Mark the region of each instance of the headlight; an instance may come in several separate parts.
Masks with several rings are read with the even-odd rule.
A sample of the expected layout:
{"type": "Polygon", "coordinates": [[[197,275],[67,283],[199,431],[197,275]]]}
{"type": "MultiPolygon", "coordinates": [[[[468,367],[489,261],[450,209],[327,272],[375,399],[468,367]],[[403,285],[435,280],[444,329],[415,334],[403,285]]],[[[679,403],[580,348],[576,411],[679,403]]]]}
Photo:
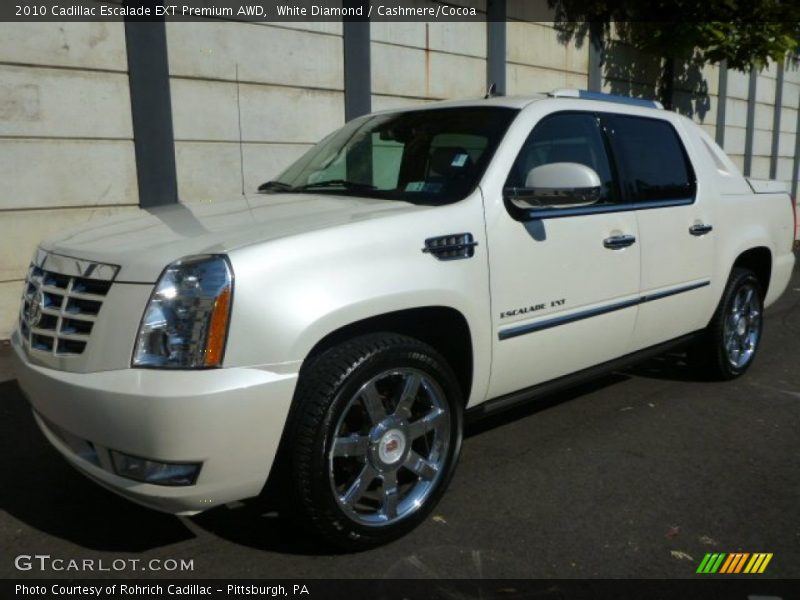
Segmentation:
{"type": "Polygon", "coordinates": [[[144,314],[138,334],[132,362],[133,367],[188,368],[216,367],[221,365],[227,333],[233,289],[233,275],[228,261],[224,256],[204,255],[184,258],[169,265],[162,274],[157,283],[144,314]]]}

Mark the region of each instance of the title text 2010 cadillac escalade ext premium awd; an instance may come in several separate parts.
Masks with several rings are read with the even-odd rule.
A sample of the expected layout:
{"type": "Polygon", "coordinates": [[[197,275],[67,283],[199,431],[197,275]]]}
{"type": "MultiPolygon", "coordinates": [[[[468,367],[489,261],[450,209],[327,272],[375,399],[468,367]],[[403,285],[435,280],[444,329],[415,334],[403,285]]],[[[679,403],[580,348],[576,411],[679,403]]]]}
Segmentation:
{"type": "Polygon", "coordinates": [[[464,412],[508,407],[537,393],[680,343],[689,344],[689,358],[716,378],[736,378],[752,364],[762,332],[762,311],[785,290],[793,267],[794,216],[789,196],[769,182],[748,181],[698,125],[647,102],[565,90],[534,98],[494,98],[374,114],[353,120],[322,141],[257,194],[207,205],[179,204],[74,230],[43,242],[32,260],[13,338],[19,381],[48,440],[80,471],[123,496],[163,511],[186,514],[260,494],[269,475],[299,519],[331,542],[347,548],[365,548],[399,536],[423,520],[446,488],[459,455],[464,412]]]}

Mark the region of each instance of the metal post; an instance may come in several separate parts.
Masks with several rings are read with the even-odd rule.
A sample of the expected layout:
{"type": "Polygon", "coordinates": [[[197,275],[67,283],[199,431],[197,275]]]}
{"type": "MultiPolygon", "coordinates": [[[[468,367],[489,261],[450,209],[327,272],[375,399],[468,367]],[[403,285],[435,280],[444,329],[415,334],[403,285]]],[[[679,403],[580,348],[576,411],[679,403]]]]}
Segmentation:
{"type": "Polygon", "coordinates": [[[745,138],[745,150],[743,170],[745,176],[751,176],[753,150],[754,128],[755,109],[758,73],[755,69],[751,69],[749,77],[748,97],[747,104],[747,116],[745,138]]]}
{"type": "Polygon", "coordinates": [[[589,50],[588,90],[598,92],[602,92],[602,67],[604,59],[603,24],[598,22],[590,22],[589,50]]]}
{"type": "Polygon", "coordinates": [[[344,17],[343,22],[344,82],[345,120],[349,121],[357,117],[371,112],[371,63],[370,40],[370,24],[366,17],[344,17]]]}
{"type": "Polygon", "coordinates": [[[716,122],[716,129],[715,140],[720,147],[724,147],[727,94],[727,84],[728,74],[727,61],[721,61],[719,68],[718,99],[716,122]]]}
{"type": "Polygon", "coordinates": [[[794,202],[797,203],[798,181],[798,170],[800,170],[800,102],[798,102],[797,111],[797,118],[795,134],[795,146],[792,173],[791,196],[794,202]]]}
{"type": "Polygon", "coordinates": [[[174,203],[178,202],[173,126],[165,21],[141,21],[125,19],[125,27],[133,132],[139,194],[139,204],[143,208],[174,203]]]}
{"type": "Polygon", "coordinates": [[[487,91],[493,83],[496,95],[506,95],[506,0],[488,0],[487,11],[487,91]]]}

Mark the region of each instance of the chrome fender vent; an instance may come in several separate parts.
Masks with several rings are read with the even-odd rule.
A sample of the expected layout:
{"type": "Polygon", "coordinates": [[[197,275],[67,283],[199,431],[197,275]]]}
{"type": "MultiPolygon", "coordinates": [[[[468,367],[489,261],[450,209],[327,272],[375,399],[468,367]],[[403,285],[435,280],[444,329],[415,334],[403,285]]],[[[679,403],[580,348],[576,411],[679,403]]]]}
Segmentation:
{"type": "Polygon", "coordinates": [[[428,253],[440,260],[451,260],[471,258],[474,254],[474,249],[478,244],[471,233],[462,233],[458,234],[452,234],[425,239],[425,246],[422,250],[423,253],[428,253]]]}

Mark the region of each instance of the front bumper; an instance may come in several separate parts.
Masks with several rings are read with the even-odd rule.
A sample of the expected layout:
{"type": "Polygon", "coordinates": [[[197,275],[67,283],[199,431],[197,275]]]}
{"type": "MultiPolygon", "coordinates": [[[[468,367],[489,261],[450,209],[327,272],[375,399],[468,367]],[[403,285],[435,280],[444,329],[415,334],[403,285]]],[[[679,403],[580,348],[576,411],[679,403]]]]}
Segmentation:
{"type": "Polygon", "coordinates": [[[299,363],[282,364],[273,368],[261,367],[178,371],[133,369],[80,373],[64,372],[31,364],[16,333],[12,337],[15,367],[19,385],[33,406],[36,421],[49,441],[79,470],[105,487],[133,501],[161,511],[179,514],[193,514],[212,507],[258,495],[264,486],[276,454],[295,388],[299,363]],[[200,462],[202,467],[195,485],[172,487],[139,482],[115,475],[109,453],[112,449],[130,455],[165,462],[200,462]]]}

